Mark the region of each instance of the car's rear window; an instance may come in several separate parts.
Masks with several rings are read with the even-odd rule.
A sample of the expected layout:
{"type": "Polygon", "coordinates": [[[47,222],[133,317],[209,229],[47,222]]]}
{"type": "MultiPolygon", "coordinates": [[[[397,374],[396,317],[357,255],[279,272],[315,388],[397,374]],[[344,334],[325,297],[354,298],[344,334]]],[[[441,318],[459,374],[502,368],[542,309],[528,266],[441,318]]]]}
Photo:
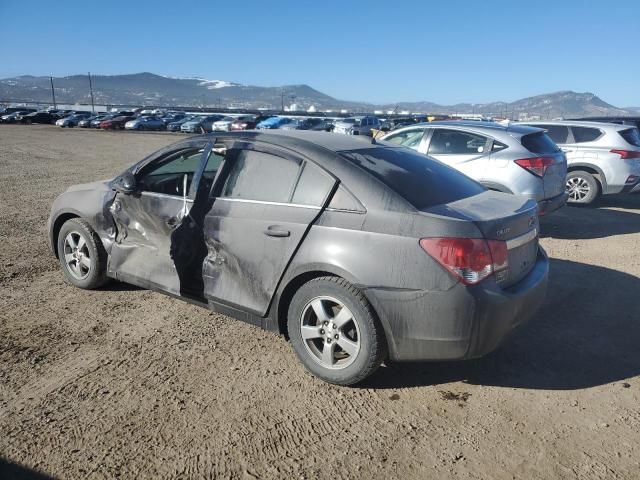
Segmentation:
{"type": "Polygon", "coordinates": [[[448,203],[479,194],[486,190],[483,186],[459,172],[437,161],[405,148],[391,148],[379,147],[339,152],[343,157],[360,167],[383,183],[405,199],[418,210],[425,209],[437,205],[448,203]]]}
{"type": "Polygon", "coordinates": [[[529,151],[536,154],[553,154],[558,152],[559,148],[545,132],[538,132],[525,135],[521,138],[521,144],[529,151]]]}
{"type": "Polygon", "coordinates": [[[632,128],[624,130],[618,132],[624,139],[628,143],[636,147],[640,147],[640,131],[636,128],[632,128]]]}

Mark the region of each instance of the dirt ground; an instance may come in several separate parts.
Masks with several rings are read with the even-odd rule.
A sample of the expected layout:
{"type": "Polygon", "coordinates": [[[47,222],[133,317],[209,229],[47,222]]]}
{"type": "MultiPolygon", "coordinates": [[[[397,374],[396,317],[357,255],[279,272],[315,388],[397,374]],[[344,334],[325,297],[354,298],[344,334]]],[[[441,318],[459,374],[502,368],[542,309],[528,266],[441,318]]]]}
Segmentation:
{"type": "Polygon", "coordinates": [[[382,368],[367,384],[357,388],[332,387],[307,374],[284,339],[251,326],[156,293],[117,284],[100,291],[82,291],[65,284],[47,245],[45,224],[53,198],[70,185],[114,176],[130,163],[179,138],[170,134],[143,134],[62,129],[49,126],[2,126],[0,133],[0,478],[37,478],[37,472],[60,479],[111,478],[386,478],[527,478],[640,478],[640,196],[607,199],[594,209],[566,208],[542,221],[543,244],[551,258],[550,292],[543,310],[500,349],[486,358],[462,363],[396,364],[382,368]]]}

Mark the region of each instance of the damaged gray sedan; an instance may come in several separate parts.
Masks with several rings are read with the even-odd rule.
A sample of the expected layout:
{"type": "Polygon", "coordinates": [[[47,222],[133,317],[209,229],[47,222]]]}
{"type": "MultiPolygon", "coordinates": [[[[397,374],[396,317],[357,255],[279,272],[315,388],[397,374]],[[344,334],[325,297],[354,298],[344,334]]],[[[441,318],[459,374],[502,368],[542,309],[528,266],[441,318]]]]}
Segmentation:
{"type": "Polygon", "coordinates": [[[83,289],[98,288],[111,278],[162,292],[288,336],[297,355],[310,372],[326,381],[344,385],[357,383],[373,373],[385,359],[404,361],[476,358],[493,350],[516,327],[531,317],[545,299],[549,261],[538,243],[537,203],[522,197],[490,191],[455,170],[409,149],[364,138],[303,131],[261,133],[248,131],[192,137],[165,148],[140,161],[113,180],[71,187],[54,201],[48,226],[50,242],[67,281],[83,289]]]}

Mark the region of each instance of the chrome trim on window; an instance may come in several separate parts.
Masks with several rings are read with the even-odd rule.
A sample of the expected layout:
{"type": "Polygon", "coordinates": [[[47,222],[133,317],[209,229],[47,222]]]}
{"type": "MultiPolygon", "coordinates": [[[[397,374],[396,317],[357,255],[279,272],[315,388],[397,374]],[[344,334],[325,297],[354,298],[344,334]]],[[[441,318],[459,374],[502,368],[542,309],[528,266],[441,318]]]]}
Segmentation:
{"type": "Polygon", "coordinates": [[[283,206],[320,210],[321,207],[309,205],[303,205],[299,204],[278,202],[264,201],[246,199],[223,197],[217,197],[216,200],[221,200],[233,202],[247,203],[262,204],[266,205],[283,206]]]}
{"type": "Polygon", "coordinates": [[[181,201],[186,200],[187,203],[193,203],[193,199],[188,199],[190,198],[183,199],[183,198],[180,194],[172,195],[166,194],[148,191],[142,191],[141,190],[140,195],[155,197],[160,198],[168,198],[175,199],[181,201]]]}
{"type": "Polygon", "coordinates": [[[507,249],[509,250],[514,249],[520,247],[533,240],[538,236],[538,231],[536,227],[534,229],[520,236],[510,239],[506,241],[507,249]]]}

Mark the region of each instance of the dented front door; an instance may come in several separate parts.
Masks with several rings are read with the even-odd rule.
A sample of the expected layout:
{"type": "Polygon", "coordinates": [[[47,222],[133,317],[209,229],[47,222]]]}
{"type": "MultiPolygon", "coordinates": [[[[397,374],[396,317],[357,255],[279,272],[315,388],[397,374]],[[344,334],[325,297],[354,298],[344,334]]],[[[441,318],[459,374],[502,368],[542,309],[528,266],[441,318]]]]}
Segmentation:
{"type": "Polygon", "coordinates": [[[186,267],[185,252],[190,253],[193,249],[191,244],[198,238],[190,233],[198,229],[189,216],[208,151],[204,146],[187,149],[183,152],[173,152],[146,167],[135,175],[139,190],[134,193],[117,193],[109,209],[116,226],[116,239],[112,248],[108,265],[108,272],[117,279],[145,287],[163,290],[179,296],[184,290],[186,267]]]}

